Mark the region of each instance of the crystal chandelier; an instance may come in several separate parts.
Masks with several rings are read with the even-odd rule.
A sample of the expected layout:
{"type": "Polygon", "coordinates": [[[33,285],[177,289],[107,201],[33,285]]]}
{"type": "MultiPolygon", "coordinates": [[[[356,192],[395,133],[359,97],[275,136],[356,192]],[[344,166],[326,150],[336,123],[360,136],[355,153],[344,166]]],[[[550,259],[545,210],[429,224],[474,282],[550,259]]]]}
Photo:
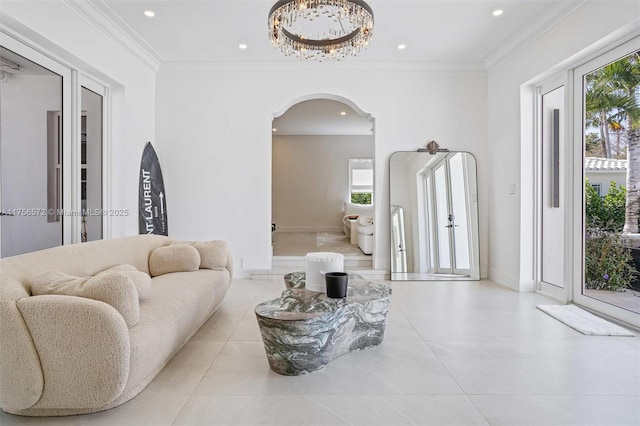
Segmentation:
{"type": "Polygon", "coordinates": [[[367,46],[372,36],[374,22],[373,11],[366,1],[362,0],[279,0],[274,4],[269,13],[268,25],[270,38],[274,47],[279,47],[285,55],[296,55],[302,59],[314,59],[320,61],[331,59],[339,60],[348,56],[354,56],[363,48],[367,46]]]}

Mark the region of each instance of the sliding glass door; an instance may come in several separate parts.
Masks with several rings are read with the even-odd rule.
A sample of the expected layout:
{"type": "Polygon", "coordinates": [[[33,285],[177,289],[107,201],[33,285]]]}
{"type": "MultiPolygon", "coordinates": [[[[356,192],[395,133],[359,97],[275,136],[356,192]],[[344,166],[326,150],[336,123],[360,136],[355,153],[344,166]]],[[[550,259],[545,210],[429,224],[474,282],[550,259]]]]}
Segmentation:
{"type": "Polygon", "coordinates": [[[575,106],[576,139],[582,148],[581,158],[576,158],[575,191],[581,198],[575,202],[577,212],[582,220],[575,234],[581,236],[576,245],[579,249],[581,270],[574,275],[581,278],[574,286],[574,302],[627,322],[638,324],[640,320],[640,232],[639,225],[640,203],[640,38],[636,38],[576,69],[574,74],[575,90],[575,106]]]}
{"type": "Polygon", "coordinates": [[[0,256],[6,257],[65,244],[101,239],[106,234],[108,222],[104,175],[107,140],[108,87],[85,75],[62,64],[8,36],[0,47],[0,256]]]}
{"type": "Polygon", "coordinates": [[[65,200],[64,184],[68,176],[68,155],[66,143],[69,139],[68,100],[65,96],[65,89],[70,87],[70,71],[45,57],[36,58],[41,65],[5,47],[0,47],[1,82],[0,87],[0,124],[1,192],[0,203],[2,216],[0,225],[1,241],[0,254],[4,257],[60,245],[71,240],[69,223],[61,213],[65,200]]]}

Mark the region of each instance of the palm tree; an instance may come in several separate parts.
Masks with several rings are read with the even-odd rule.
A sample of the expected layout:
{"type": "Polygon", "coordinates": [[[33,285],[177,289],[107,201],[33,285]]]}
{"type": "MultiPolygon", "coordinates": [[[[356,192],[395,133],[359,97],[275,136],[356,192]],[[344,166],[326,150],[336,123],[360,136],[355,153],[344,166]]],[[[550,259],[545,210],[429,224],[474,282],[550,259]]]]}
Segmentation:
{"type": "Polygon", "coordinates": [[[640,210],[640,106],[638,101],[640,85],[640,51],[605,67],[604,72],[609,78],[611,89],[620,95],[620,103],[618,107],[617,118],[626,121],[627,157],[627,177],[626,181],[627,191],[625,209],[625,224],[622,232],[629,233],[638,233],[639,229],[638,222],[640,210]]]}
{"type": "Polygon", "coordinates": [[[640,51],[610,64],[588,75],[586,81],[586,104],[587,116],[598,122],[604,141],[605,154],[607,158],[611,158],[611,146],[609,140],[609,127],[614,127],[613,123],[617,123],[613,131],[624,131],[627,144],[627,167],[625,215],[624,233],[639,233],[638,221],[640,212],[640,62],[640,51]],[[625,129],[621,125],[622,121],[626,122],[625,129]]]}
{"type": "Polygon", "coordinates": [[[616,110],[621,101],[620,94],[611,90],[610,81],[610,75],[607,74],[604,67],[591,73],[586,76],[586,114],[587,124],[598,127],[600,132],[600,139],[603,158],[612,158],[609,131],[612,111],[616,110]]]}
{"type": "Polygon", "coordinates": [[[625,224],[622,232],[629,233],[638,233],[639,229],[638,222],[640,211],[640,103],[638,102],[640,85],[640,52],[636,52],[628,57],[610,65],[615,77],[614,81],[621,92],[626,95],[626,100],[630,103],[623,108],[621,116],[626,119],[627,155],[627,192],[625,210],[625,224]]]}

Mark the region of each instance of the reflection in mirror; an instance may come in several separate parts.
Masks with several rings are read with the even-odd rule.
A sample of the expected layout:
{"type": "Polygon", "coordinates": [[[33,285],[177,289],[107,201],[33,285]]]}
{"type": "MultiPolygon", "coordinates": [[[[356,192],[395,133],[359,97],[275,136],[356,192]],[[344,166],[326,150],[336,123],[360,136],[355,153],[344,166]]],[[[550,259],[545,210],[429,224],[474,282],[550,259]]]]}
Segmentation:
{"type": "Polygon", "coordinates": [[[391,280],[476,280],[480,278],[479,257],[477,191],[476,161],[472,154],[464,152],[439,152],[434,155],[424,152],[395,152],[390,158],[390,194],[391,280]]]}
{"type": "Polygon", "coordinates": [[[103,113],[103,98],[104,97],[82,86],[81,93],[81,104],[82,108],[81,125],[81,191],[82,223],[81,242],[98,240],[103,238],[103,219],[102,215],[88,214],[88,212],[101,210],[103,205],[102,200],[103,196],[102,189],[102,139],[103,125],[102,121],[103,113]]]}

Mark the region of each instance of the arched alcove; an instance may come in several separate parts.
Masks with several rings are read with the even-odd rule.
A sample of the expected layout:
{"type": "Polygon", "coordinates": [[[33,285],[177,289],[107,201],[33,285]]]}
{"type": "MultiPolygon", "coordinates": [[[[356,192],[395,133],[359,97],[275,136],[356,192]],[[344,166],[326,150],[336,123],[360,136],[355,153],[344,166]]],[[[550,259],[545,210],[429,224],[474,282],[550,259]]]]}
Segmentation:
{"type": "Polygon", "coordinates": [[[276,118],[280,117],[286,113],[291,107],[306,101],[322,99],[331,100],[342,103],[348,106],[361,116],[370,119],[373,123],[373,118],[371,114],[362,110],[357,104],[350,99],[339,95],[324,93],[318,93],[314,94],[310,94],[302,96],[291,101],[281,110],[274,112],[273,117],[276,118]]]}
{"type": "MultiPolygon", "coordinates": [[[[307,252],[320,251],[344,252],[347,267],[350,261],[365,269],[372,269],[375,233],[369,237],[370,246],[363,242],[364,251],[356,239],[352,239],[344,220],[345,213],[349,213],[353,194],[353,165],[358,161],[371,159],[371,197],[373,197],[373,163],[375,159],[375,133],[374,118],[350,99],[335,94],[317,93],[302,96],[293,100],[273,114],[272,131],[272,222],[275,226],[272,242],[274,259],[304,256],[307,252]]],[[[373,205],[367,209],[373,218],[373,205]]]]}

